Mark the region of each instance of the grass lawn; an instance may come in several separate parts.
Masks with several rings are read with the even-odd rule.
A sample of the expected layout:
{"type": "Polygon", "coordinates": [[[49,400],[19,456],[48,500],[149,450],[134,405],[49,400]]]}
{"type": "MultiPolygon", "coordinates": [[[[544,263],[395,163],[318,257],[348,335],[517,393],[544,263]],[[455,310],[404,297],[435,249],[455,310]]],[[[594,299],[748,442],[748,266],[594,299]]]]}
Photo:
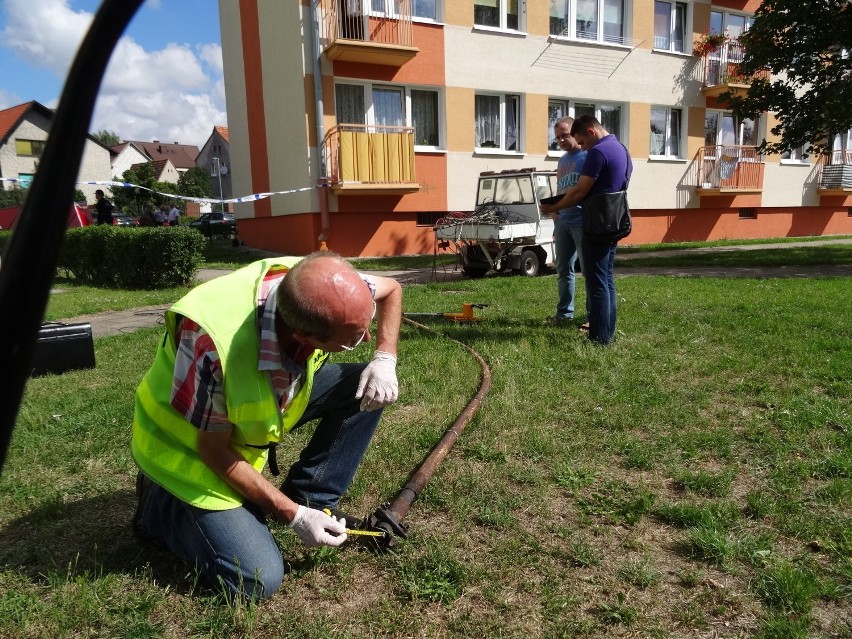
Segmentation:
{"type": "MultiPolygon", "coordinates": [[[[375,554],[355,544],[339,550],[306,550],[284,525],[272,529],[293,570],[279,593],[259,606],[229,605],[168,553],[140,544],[130,532],[135,471],[128,448],[134,389],[152,357],[160,333],[157,328],[96,340],[97,369],[30,380],[0,487],[0,637],[30,638],[281,637],[408,637],[641,638],[754,637],[769,639],[850,637],[852,621],[852,278],[739,279],[632,276],[619,279],[619,337],[608,349],[591,346],[573,327],[544,324],[556,301],[555,277],[501,277],[405,287],[404,310],[412,312],[456,311],[463,302],[486,303],[481,324],[457,325],[419,318],[437,333],[404,326],[400,350],[400,402],[389,408],[343,507],[365,515],[394,495],[478,389],[480,366],[447,335],[473,347],[490,365],[493,389],[406,518],[412,534],[390,554],[375,554]]],[[[310,433],[301,431],[285,439],[278,462],[293,460],[310,433]]],[[[368,358],[368,345],[350,355],[368,358]]]]}

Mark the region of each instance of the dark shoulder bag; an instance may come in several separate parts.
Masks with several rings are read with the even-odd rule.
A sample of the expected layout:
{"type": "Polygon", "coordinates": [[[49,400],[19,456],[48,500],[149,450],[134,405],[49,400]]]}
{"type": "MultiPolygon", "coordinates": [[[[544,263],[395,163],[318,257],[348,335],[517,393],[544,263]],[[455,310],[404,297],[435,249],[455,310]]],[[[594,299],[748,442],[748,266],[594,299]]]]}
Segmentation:
{"type": "Polygon", "coordinates": [[[602,193],[589,196],[583,200],[581,204],[584,234],[592,241],[602,243],[609,243],[616,242],[628,236],[632,230],[632,220],[627,200],[627,189],[630,180],[626,174],[623,190],[611,193],[602,193]]]}

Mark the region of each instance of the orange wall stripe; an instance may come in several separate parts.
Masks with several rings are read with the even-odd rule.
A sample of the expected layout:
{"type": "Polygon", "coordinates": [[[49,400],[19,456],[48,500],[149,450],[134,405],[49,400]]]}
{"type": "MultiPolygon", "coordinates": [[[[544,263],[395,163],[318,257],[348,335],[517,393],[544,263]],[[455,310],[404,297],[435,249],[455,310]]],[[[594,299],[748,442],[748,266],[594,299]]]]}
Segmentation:
{"type": "MultiPolygon", "coordinates": [[[[271,191],[269,175],[268,154],[264,102],[262,63],[260,44],[259,20],[257,0],[240,0],[240,13],[246,98],[246,103],[250,158],[253,193],[271,191]]],[[[255,217],[271,217],[271,200],[267,198],[253,203],[255,217]]]]}

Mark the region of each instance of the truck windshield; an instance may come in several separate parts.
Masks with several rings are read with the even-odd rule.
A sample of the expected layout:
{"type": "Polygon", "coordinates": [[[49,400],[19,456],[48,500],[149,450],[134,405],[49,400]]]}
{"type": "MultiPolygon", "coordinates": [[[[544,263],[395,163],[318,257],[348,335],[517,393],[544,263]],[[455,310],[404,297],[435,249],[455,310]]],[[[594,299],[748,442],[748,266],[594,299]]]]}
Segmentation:
{"type": "Polygon", "coordinates": [[[497,176],[480,179],[477,200],[477,205],[490,202],[496,202],[504,204],[532,204],[536,202],[533,190],[532,175],[527,174],[519,176],[497,176]]]}

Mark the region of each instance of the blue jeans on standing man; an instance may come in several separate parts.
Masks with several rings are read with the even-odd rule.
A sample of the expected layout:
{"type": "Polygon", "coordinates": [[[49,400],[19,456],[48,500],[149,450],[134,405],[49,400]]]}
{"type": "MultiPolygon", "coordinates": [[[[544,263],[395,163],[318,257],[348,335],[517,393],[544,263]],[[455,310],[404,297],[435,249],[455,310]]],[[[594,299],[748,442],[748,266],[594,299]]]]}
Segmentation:
{"type": "Polygon", "coordinates": [[[583,251],[585,259],[582,266],[586,287],[589,316],[589,339],[603,345],[609,344],[615,336],[617,303],[614,275],[614,261],[618,242],[608,243],[593,242],[584,237],[583,244],[583,251]]]}
{"type": "Polygon", "coordinates": [[[575,264],[579,259],[581,271],[585,272],[582,248],[582,226],[570,225],[566,223],[566,216],[560,215],[554,226],[554,235],[556,260],[558,299],[555,317],[559,319],[570,319],[574,318],[576,291],[576,283],[575,264]]]}
{"type": "MultiPolygon", "coordinates": [[[[214,583],[221,583],[229,594],[256,599],[269,597],[278,589],[287,570],[277,545],[267,526],[265,515],[256,505],[248,502],[237,508],[221,511],[204,510],[187,504],[144,477],[136,523],[139,533],[152,542],[165,546],[189,564],[197,566],[204,575],[214,583]]],[[[381,417],[382,411],[360,412],[360,401],[354,397],[364,364],[327,364],[316,372],[308,408],[295,428],[315,419],[320,420],[310,441],[290,470],[281,490],[295,502],[318,509],[335,508],[341,495],[347,491],[381,417]]]]}

